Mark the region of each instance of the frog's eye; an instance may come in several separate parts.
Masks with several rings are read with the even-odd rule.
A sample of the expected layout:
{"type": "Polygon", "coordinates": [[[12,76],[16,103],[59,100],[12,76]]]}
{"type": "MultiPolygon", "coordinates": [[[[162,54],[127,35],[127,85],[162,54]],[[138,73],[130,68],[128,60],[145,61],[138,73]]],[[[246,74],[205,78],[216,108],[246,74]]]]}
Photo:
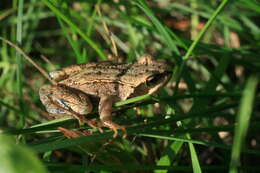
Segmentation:
{"type": "Polygon", "coordinates": [[[146,85],[150,87],[151,86],[158,84],[161,80],[163,77],[164,79],[164,74],[156,74],[154,75],[153,75],[149,77],[148,78],[146,82],[146,85]]]}

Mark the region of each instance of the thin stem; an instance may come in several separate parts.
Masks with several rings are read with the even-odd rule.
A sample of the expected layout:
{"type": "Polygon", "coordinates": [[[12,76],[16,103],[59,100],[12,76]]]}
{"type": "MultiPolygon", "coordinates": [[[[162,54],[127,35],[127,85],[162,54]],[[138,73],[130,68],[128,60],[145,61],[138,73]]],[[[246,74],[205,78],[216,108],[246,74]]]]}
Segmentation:
{"type": "Polygon", "coordinates": [[[17,52],[18,52],[25,57],[25,59],[29,61],[32,65],[42,73],[53,85],[57,85],[57,82],[51,79],[46,71],[33,61],[32,58],[27,55],[20,47],[8,40],[2,37],[0,37],[0,41],[1,40],[6,43],[8,44],[17,50],[17,52]]]}

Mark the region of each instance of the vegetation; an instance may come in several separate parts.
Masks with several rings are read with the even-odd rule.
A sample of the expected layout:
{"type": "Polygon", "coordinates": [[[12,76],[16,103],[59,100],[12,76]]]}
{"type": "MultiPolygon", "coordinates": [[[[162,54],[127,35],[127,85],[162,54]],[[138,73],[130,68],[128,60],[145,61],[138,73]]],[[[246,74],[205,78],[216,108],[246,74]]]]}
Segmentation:
{"type": "MultiPolygon", "coordinates": [[[[239,172],[256,172],[260,170],[259,161],[260,157],[259,132],[260,125],[259,108],[259,83],[260,59],[260,29],[259,24],[260,0],[223,0],[219,1],[209,0],[159,0],[147,1],[143,0],[123,1],[115,0],[111,1],[93,0],[84,1],[40,0],[16,0],[10,1],[2,0],[0,11],[0,36],[17,44],[43,68],[49,71],[70,65],[95,61],[107,60],[107,55],[113,53],[110,35],[115,40],[119,55],[126,62],[132,62],[141,55],[148,53],[157,58],[164,58],[174,63],[173,77],[166,87],[156,95],[151,96],[147,95],[116,103],[114,121],[127,127],[128,138],[124,139],[122,137],[112,138],[113,133],[107,129],[102,133],[85,125],[79,128],[76,120],[69,118],[53,119],[46,112],[39,100],[38,90],[43,84],[48,83],[47,79],[15,49],[4,42],[0,41],[0,133],[0,172],[18,172],[22,170],[30,170],[34,172],[145,172],[216,172],[223,171],[232,173],[239,172]],[[85,130],[94,134],[68,140],[56,127],[85,130]],[[110,33],[105,32],[103,22],[108,26],[110,33]],[[100,7],[101,14],[99,14],[96,6],[100,7]]],[[[95,111],[87,118],[97,118],[99,114],[95,111]]]]}

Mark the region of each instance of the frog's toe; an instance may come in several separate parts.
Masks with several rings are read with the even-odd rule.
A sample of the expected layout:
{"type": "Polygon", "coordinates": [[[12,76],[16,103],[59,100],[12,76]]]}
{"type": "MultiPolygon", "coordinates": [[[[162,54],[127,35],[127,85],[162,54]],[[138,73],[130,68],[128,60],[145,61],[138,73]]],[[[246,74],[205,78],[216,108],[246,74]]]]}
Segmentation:
{"type": "Polygon", "coordinates": [[[103,131],[101,127],[102,127],[102,123],[101,123],[95,119],[93,119],[89,120],[84,117],[84,118],[83,122],[88,124],[91,128],[96,129],[98,129],[100,133],[103,133],[103,131]]]}
{"type": "Polygon", "coordinates": [[[118,135],[118,129],[122,130],[123,132],[123,138],[126,138],[127,137],[127,133],[125,127],[117,124],[113,122],[109,121],[106,121],[102,122],[104,126],[109,128],[114,132],[113,137],[114,138],[116,138],[118,135]]]}

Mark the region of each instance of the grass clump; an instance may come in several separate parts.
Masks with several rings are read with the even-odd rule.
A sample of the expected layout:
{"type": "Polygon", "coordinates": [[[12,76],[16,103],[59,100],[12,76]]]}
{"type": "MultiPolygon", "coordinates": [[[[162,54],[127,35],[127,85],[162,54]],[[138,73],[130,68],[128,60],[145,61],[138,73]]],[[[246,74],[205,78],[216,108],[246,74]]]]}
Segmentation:
{"type": "MultiPolygon", "coordinates": [[[[54,120],[47,114],[39,100],[38,89],[48,81],[14,49],[3,42],[0,42],[0,97],[0,124],[1,132],[16,139],[17,145],[25,145],[26,151],[38,153],[39,160],[32,154],[38,165],[32,169],[45,171],[42,165],[50,172],[121,172],[125,171],[170,172],[176,171],[191,172],[238,172],[242,170],[246,172],[257,172],[260,168],[258,164],[259,156],[259,89],[258,85],[260,68],[259,51],[259,1],[205,1],[201,0],[183,1],[166,1],[162,0],[152,1],[63,1],[33,0],[19,1],[2,1],[3,6],[0,10],[0,36],[17,44],[43,68],[49,71],[75,64],[107,60],[107,55],[112,53],[110,36],[114,39],[120,56],[124,62],[132,62],[141,55],[148,53],[157,58],[164,58],[174,64],[173,77],[164,89],[156,96],[147,95],[116,103],[116,107],[114,120],[119,124],[127,126],[128,137],[124,139],[120,138],[113,139],[111,131],[107,130],[102,134],[96,131],[91,135],[70,139],[66,139],[56,128],[61,126],[73,129],[77,127],[77,121],[70,118],[54,120]],[[109,36],[103,26],[104,21],[110,30],[109,36]],[[46,56],[51,63],[42,60],[41,55],[46,56]],[[98,15],[97,4],[101,8],[102,15],[98,15]]],[[[1,140],[0,145],[13,145],[13,140],[1,140]]],[[[80,130],[92,130],[85,124],[80,130]]],[[[88,118],[97,117],[97,113],[93,112],[88,118]]]]}

